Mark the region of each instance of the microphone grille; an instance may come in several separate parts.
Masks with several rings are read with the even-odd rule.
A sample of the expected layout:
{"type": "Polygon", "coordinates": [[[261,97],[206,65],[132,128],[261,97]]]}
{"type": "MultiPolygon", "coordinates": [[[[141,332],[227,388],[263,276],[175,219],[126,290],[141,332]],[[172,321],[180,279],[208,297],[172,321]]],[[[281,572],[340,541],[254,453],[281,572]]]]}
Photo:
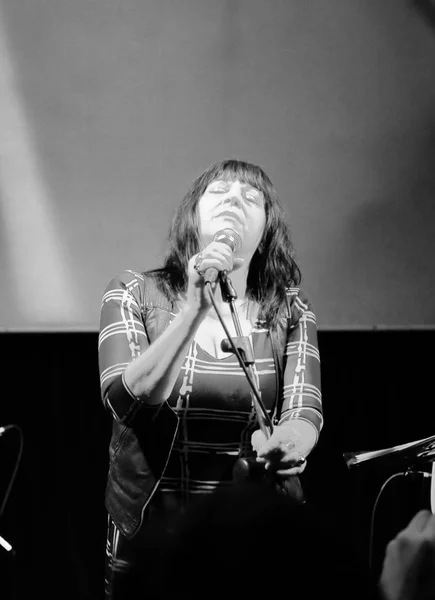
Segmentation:
{"type": "Polygon", "coordinates": [[[234,253],[239,251],[242,245],[242,241],[241,237],[237,232],[230,228],[225,228],[215,233],[214,237],[214,241],[218,241],[224,243],[228,245],[234,253]]]}

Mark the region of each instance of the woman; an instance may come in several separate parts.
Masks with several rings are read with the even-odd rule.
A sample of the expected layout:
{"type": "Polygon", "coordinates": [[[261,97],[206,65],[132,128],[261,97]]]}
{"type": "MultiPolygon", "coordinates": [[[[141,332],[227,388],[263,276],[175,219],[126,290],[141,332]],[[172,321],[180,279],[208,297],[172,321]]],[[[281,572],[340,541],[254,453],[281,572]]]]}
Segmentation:
{"type": "Polygon", "coordinates": [[[236,458],[256,454],[258,463],[279,480],[298,481],[297,475],[306,468],[306,458],[316,444],[322,425],[319,358],[315,317],[309,300],[299,288],[300,272],[294,260],[291,240],[276,191],[266,173],[257,165],[228,159],[210,166],[193,184],[176,211],[169,234],[169,248],[163,267],[143,274],[127,271],[114,276],[103,296],[100,328],[99,355],[102,400],[113,417],[113,432],[109,450],[110,462],[105,502],[109,514],[106,597],[128,597],[126,589],[133,580],[135,556],[146,541],[146,524],[154,519],[169,522],[171,517],[194,500],[232,483],[236,458]],[[216,282],[213,290],[214,306],[203,274],[210,268],[227,272],[238,297],[234,304],[244,336],[250,336],[262,401],[274,422],[273,432],[270,438],[259,428],[247,379],[234,354],[222,351],[221,340],[226,337],[219,314],[232,337],[236,335],[231,311],[216,282]],[[215,233],[228,228],[241,238],[241,246],[234,251],[227,243],[215,240],[215,233]]]}

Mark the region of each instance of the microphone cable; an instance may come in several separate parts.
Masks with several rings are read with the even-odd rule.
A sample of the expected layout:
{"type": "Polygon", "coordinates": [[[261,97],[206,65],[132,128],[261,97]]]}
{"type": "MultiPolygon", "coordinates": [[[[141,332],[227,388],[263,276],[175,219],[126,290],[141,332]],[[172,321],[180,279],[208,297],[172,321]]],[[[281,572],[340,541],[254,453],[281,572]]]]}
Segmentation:
{"type": "Polygon", "coordinates": [[[414,474],[421,474],[425,477],[431,477],[430,473],[423,471],[416,471],[409,469],[408,470],[399,472],[392,475],[384,482],[379,491],[376,497],[372,511],[371,518],[369,540],[369,571],[372,576],[373,574],[373,567],[374,539],[374,526],[377,507],[379,503],[380,499],[386,488],[388,484],[392,481],[397,477],[408,476],[414,474]]]}

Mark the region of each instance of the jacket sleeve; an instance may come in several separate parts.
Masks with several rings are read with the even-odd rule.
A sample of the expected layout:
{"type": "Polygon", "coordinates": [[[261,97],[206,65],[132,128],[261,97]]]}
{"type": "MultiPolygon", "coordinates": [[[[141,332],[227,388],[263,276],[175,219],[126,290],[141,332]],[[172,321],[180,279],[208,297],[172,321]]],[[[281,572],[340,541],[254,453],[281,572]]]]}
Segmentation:
{"type": "Polygon", "coordinates": [[[127,423],[141,405],[139,401],[130,391],[126,385],[123,377],[126,366],[149,347],[149,343],[145,330],[141,309],[141,301],[143,282],[143,277],[139,274],[132,271],[125,271],[116,275],[107,286],[102,299],[100,318],[100,328],[98,344],[98,351],[101,397],[105,406],[112,414],[114,418],[122,422],[127,423]]]}
{"type": "Polygon", "coordinates": [[[280,424],[292,419],[301,419],[310,423],[315,430],[317,440],[323,425],[323,418],[321,388],[320,357],[318,347],[316,319],[311,302],[305,294],[298,288],[290,288],[288,292],[291,310],[291,320],[287,335],[287,340],[284,358],[284,368],[283,397],[280,424]]]}

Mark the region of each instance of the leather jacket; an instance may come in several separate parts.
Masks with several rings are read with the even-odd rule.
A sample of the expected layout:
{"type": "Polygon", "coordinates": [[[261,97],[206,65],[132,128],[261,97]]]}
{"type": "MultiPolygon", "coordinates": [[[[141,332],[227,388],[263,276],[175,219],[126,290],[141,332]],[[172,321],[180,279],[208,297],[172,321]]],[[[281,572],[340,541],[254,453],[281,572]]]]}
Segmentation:
{"type": "MultiPolygon", "coordinates": [[[[113,419],[111,440],[109,446],[109,466],[105,497],[105,505],[114,523],[127,539],[132,538],[138,531],[144,519],[144,513],[158,486],[167,464],[178,428],[178,416],[166,402],[156,407],[148,407],[129,397],[130,409],[122,419],[113,419]]],[[[147,282],[142,295],[143,303],[140,310],[150,344],[169,326],[171,305],[152,282],[147,282]]],[[[282,383],[283,361],[286,347],[288,318],[270,332],[277,380],[277,390],[273,420],[275,424],[279,421],[279,409],[278,400],[282,395],[282,383]]],[[[111,393],[126,394],[121,376],[111,385],[108,396],[110,401],[111,393]]]]}

